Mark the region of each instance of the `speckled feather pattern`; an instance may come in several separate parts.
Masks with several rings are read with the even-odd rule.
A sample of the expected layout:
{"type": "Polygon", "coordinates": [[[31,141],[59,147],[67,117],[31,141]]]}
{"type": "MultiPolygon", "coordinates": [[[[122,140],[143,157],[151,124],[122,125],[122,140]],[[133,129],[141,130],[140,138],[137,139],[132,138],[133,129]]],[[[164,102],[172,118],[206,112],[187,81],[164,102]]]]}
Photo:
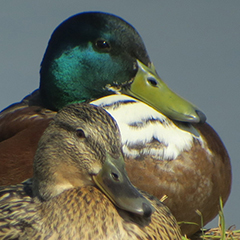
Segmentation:
{"type": "MultiPolygon", "coordinates": [[[[120,135],[116,123],[107,112],[101,108],[86,104],[76,104],[68,106],[59,112],[41,137],[34,161],[34,174],[33,179],[28,180],[21,184],[0,188],[0,239],[17,239],[21,240],[34,239],[45,239],[60,240],[81,239],[85,240],[106,239],[181,239],[180,231],[177,222],[167,207],[162,204],[159,200],[142,191],[142,195],[152,203],[156,210],[149,219],[125,210],[121,210],[97,187],[92,179],[92,175],[96,176],[103,167],[108,155],[123,162],[123,158],[119,159],[122,154],[120,135]]],[[[106,183],[111,186],[111,179],[106,183]]],[[[133,201],[137,197],[134,195],[133,201]]]]}
{"type": "Polygon", "coordinates": [[[168,240],[173,239],[181,239],[179,228],[174,218],[167,207],[155,198],[143,192],[141,193],[150,200],[156,210],[154,214],[149,218],[143,218],[116,208],[108,198],[100,191],[97,188],[90,186],[83,188],[79,188],[68,190],[46,202],[41,202],[36,198],[31,198],[31,180],[26,183],[0,189],[0,225],[0,239],[59,239],[67,240],[76,239],[92,240],[103,239],[113,240],[136,239],[164,239],[168,240]]]}

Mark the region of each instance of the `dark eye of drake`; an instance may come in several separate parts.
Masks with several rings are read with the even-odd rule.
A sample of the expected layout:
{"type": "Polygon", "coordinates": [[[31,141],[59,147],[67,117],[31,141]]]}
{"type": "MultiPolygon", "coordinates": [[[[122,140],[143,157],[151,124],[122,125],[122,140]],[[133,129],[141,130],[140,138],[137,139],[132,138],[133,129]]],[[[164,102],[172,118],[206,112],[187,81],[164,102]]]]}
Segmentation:
{"type": "Polygon", "coordinates": [[[85,138],[85,134],[83,130],[81,129],[77,129],[76,132],[77,137],[80,138],[85,138]]]}
{"type": "Polygon", "coordinates": [[[111,50],[111,46],[110,45],[106,40],[102,39],[98,39],[97,41],[96,39],[95,45],[96,47],[99,51],[108,52],[111,50]]]}

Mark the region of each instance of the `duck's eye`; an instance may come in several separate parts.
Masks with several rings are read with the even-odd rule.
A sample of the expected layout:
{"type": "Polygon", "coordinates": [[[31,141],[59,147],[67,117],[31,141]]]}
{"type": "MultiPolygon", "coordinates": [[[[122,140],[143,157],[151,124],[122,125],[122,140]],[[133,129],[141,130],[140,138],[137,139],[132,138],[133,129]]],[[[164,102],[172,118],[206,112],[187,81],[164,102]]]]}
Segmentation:
{"type": "Polygon", "coordinates": [[[85,138],[85,134],[83,130],[81,129],[77,129],[76,132],[77,137],[80,138],[85,138]]]}
{"type": "Polygon", "coordinates": [[[101,51],[107,52],[110,51],[111,47],[110,45],[106,40],[102,39],[98,39],[95,44],[96,48],[101,51]]]}
{"type": "Polygon", "coordinates": [[[148,83],[154,87],[158,86],[157,85],[157,83],[156,79],[150,77],[147,79],[148,83]]]}

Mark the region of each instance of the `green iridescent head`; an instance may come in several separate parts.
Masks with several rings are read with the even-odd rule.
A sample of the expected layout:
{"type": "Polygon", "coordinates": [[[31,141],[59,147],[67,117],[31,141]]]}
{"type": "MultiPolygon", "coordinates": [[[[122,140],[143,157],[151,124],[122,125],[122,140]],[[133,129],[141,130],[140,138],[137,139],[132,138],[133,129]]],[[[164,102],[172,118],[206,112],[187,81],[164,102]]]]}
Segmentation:
{"type": "Polygon", "coordinates": [[[146,103],[174,120],[190,122],[201,122],[205,121],[205,115],[190,103],[173,93],[162,81],[156,73],[154,68],[150,61],[142,39],[135,29],[121,18],[110,14],[98,12],[86,12],[71,17],[58,26],[52,35],[50,40],[41,65],[41,72],[40,91],[44,106],[53,110],[58,110],[70,103],[81,102],[87,101],[105,96],[113,93],[117,91],[134,97],[146,103]]]}

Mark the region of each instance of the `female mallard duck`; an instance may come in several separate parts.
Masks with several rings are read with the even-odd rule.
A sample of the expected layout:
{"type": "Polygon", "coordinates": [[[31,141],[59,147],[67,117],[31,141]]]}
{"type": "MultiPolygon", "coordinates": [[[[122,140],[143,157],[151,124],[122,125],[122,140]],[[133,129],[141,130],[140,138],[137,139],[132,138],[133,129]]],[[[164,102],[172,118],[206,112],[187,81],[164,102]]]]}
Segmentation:
{"type": "MultiPolygon", "coordinates": [[[[147,54],[144,44],[135,29],[123,20],[111,14],[92,12],[75,15],[63,22],[54,32],[50,40],[41,65],[40,78],[40,88],[25,98],[20,103],[14,104],[2,111],[0,115],[0,165],[1,184],[13,184],[32,176],[32,160],[36,150],[38,141],[49,122],[58,110],[70,103],[87,101],[105,108],[116,120],[120,129],[128,174],[132,182],[138,187],[160,198],[165,194],[169,197],[166,202],[178,221],[195,222],[200,225],[201,219],[196,213],[197,208],[202,214],[204,225],[216,216],[218,212],[219,196],[225,203],[229,195],[231,186],[231,170],[230,161],[226,150],[219,137],[211,127],[206,123],[204,114],[194,106],[173,93],[158,76],[147,54]]],[[[198,230],[200,226],[192,225],[181,225],[183,233],[191,234],[198,230]]]]}
{"type": "Polygon", "coordinates": [[[0,188],[0,239],[7,239],[99,239],[176,239],[181,240],[180,229],[175,219],[167,207],[155,198],[144,192],[140,193],[130,182],[125,169],[123,156],[121,150],[121,144],[120,135],[115,121],[101,108],[86,104],[72,104],[61,110],[46,130],[40,140],[34,161],[34,178],[22,184],[0,188]]]}

